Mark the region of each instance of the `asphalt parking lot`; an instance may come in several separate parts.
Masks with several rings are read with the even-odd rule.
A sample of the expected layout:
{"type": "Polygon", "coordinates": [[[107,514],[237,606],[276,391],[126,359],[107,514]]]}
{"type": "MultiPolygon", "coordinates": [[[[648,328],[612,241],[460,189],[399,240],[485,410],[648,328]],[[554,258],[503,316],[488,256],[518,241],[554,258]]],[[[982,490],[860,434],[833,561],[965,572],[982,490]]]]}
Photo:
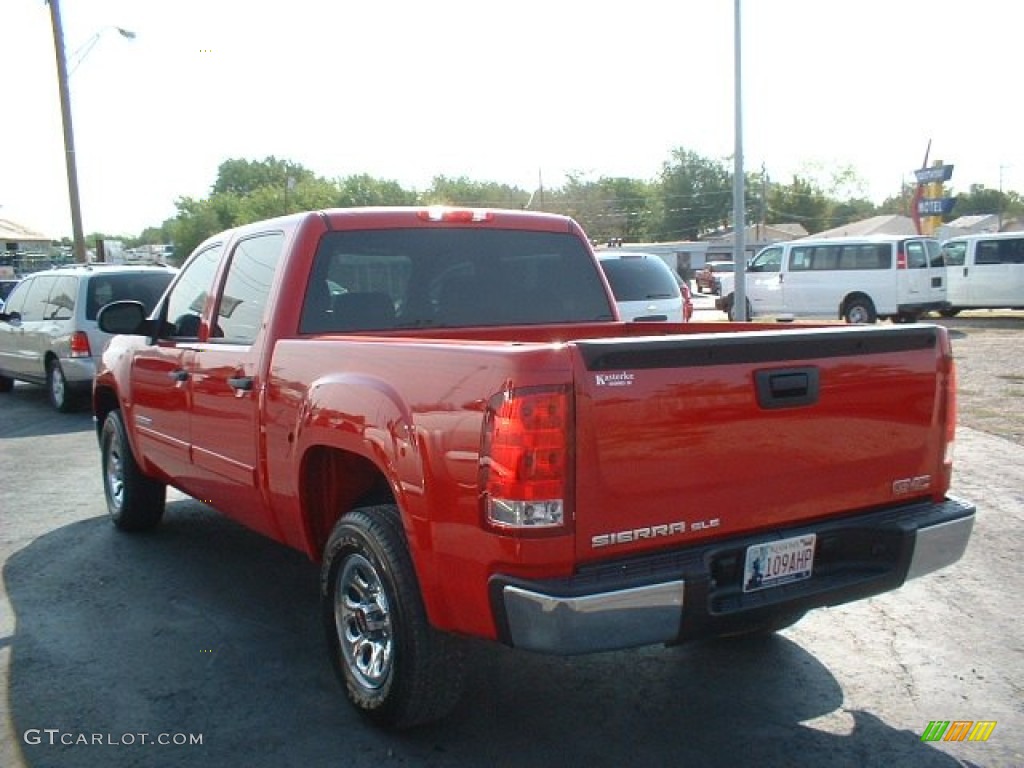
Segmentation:
{"type": "MultiPolygon", "coordinates": [[[[1017,599],[1024,572],[1018,541],[1024,518],[1024,444],[961,419],[954,492],[979,506],[974,536],[963,561],[886,595],[839,608],[821,610],[767,642],[730,641],[563,659],[537,656],[490,646],[473,647],[467,692],[452,718],[436,726],[398,735],[375,731],[349,710],[328,665],[317,617],[317,569],[301,556],[228,522],[194,500],[174,493],[164,525],[154,535],[119,535],[105,519],[96,446],[89,414],[54,414],[41,390],[21,385],[0,400],[0,556],[3,576],[0,612],[0,765],[7,766],[462,766],[629,765],[712,766],[751,762],[761,766],[1024,766],[1024,656],[1017,599]],[[922,742],[922,732],[934,720],[996,722],[986,742],[922,742]]],[[[984,335],[1003,359],[1024,358],[1024,334],[960,325],[952,328],[964,388],[984,389],[967,369],[973,358],[965,345],[984,335]]],[[[1021,409],[1016,374],[990,373],[1007,392],[993,409],[1021,409]]]]}

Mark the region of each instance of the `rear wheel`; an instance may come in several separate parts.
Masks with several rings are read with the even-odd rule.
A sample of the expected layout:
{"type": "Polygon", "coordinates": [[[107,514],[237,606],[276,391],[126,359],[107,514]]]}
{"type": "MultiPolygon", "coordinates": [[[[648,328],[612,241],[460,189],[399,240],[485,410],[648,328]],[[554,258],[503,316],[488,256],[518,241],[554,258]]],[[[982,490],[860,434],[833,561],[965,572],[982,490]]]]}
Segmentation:
{"type": "Polygon", "coordinates": [[[106,416],[101,434],[101,461],[104,491],[109,515],[116,528],[126,531],[143,531],[153,529],[160,521],[164,511],[166,495],[165,485],[148,477],[142,473],[131,450],[120,411],[115,409],[106,416]]]}
{"type": "Polygon", "coordinates": [[[54,359],[47,364],[46,379],[48,397],[51,404],[58,412],[66,413],[75,409],[76,400],[64,374],[59,361],[54,359]]]}
{"type": "Polygon", "coordinates": [[[340,519],[331,535],[324,553],[322,586],[323,616],[332,661],[353,706],[377,725],[394,728],[406,728],[440,719],[454,707],[461,692],[463,660],[457,640],[433,629],[428,623],[398,512],[394,504],[356,509],[340,519]]]}
{"type": "Polygon", "coordinates": [[[865,296],[855,296],[848,299],[845,304],[843,310],[843,317],[846,322],[852,324],[871,324],[876,322],[877,316],[873,302],[865,296]]]}

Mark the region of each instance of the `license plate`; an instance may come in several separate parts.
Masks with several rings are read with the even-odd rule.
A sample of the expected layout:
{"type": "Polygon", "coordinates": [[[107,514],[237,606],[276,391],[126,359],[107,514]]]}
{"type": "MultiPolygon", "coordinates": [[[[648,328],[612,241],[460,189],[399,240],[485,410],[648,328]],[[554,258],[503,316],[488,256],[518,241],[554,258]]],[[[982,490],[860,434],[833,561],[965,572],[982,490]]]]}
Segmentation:
{"type": "Polygon", "coordinates": [[[751,592],[809,578],[812,573],[816,534],[807,534],[782,540],[763,543],[751,546],[747,549],[744,572],[743,592],[751,592]]]}

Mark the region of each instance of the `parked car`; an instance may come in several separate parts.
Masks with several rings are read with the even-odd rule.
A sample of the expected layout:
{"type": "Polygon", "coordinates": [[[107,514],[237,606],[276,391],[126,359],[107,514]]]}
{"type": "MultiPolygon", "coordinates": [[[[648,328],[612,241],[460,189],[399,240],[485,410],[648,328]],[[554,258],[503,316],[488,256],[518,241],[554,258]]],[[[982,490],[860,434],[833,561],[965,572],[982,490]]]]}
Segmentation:
{"type": "MultiPolygon", "coordinates": [[[[895,322],[914,322],[930,311],[949,309],[942,255],[939,243],[935,238],[918,236],[873,235],[864,237],[809,238],[773,244],[762,249],[746,267],[747,317],[770,315],[781,317],[836,317],[850,323],[870,323],[890,318],[895,322]]],[[[722,292],[715,305],[734,319],[732,288],[722,292]]]]}
{"type": "Polygon", "coordinates": [[[653,321],[686,322],[684,299],[678,276],[657,254],[616,251],[612,252],[599,251],[597,255],[601,266],[610,284],[622,320],[648,322],[653,321]]]}
{"type": "Polygon", "coordinates": [[[692,298],[692,292],[687,281],[680,276],[677,272],[673,272],[674,276],[680,288],[683,299],[684,321],[689,323],[692,318],[694,310],[694,306],[692,298]]]}
{"type": "Polygon", "coordinates": [[[19,281],[16,279],[0,279],[0,310],[2,312],[7,298],[15,286],[19,281]]]}
{"type": "Polygon", "coordinates": [[[51,404],[60,412],[72,411],[91,387],[99,358],[111,335],[99,331],[96,320],[99,309],[111,301],[127,299],[141,301],[148,312],[153,308],[178,270],[167,267],[93,264],[54,268],[27,275],[11,292],[0,315],[0,392],[9,392],[17,380],[46,386],[51,404]]]}
{"type": "Polygon", "coordinates": [[[1006,232],[965,235],[944,241],[941,251],[946,274],[949,308],[940,310],[941,315],[951,317],[966,309],[1024,309],[1024,232],[1006,232]]]}
{"type": "Polygon", "coordinates": [[[717,281],[717,274],[725,272],[730,273],[734,271],[734,263],[731,261],[707,261],[705,266],[697,271],[695,277],[695,281],[698,293],[718,293],[719,289],[717,281]]]}

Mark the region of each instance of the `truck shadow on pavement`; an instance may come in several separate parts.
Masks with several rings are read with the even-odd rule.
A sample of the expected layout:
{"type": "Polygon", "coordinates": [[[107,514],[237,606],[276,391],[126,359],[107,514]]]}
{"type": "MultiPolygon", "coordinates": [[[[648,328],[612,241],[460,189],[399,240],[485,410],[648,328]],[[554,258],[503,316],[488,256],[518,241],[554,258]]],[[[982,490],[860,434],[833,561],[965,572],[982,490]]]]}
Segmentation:
{"type": "Polygon", "coordinates": [[[3,575],[16,620],[11,652],[9,697],[14,728],[26,766],[218,765],[222,766],[415,765],[432,766],[663,765],[896,765],[958,766],[963,764],[922,742],[917,733],[891,728],[870,712],[843,710],[843,691],[829,671],[800,646],[782,635],[757,642],[733,641],[565,658],[543,657],[481,643],[470,646],[467,690],[455,714],[440,724],[401,734],[383,732],[366,725],[349,707],[328,663],[318,615],[318,569],[301,555],[255,535],[190,500],[170,502],[164,524],[153,534],[123,535],[102,518],[83,520],[40,537],[8,559],[3,575]],[[161,734],[201,736],[201,745],[153,744],[161,734]],[[805,722],[821,718],[831,726],[813,728],[805,722]]]}

